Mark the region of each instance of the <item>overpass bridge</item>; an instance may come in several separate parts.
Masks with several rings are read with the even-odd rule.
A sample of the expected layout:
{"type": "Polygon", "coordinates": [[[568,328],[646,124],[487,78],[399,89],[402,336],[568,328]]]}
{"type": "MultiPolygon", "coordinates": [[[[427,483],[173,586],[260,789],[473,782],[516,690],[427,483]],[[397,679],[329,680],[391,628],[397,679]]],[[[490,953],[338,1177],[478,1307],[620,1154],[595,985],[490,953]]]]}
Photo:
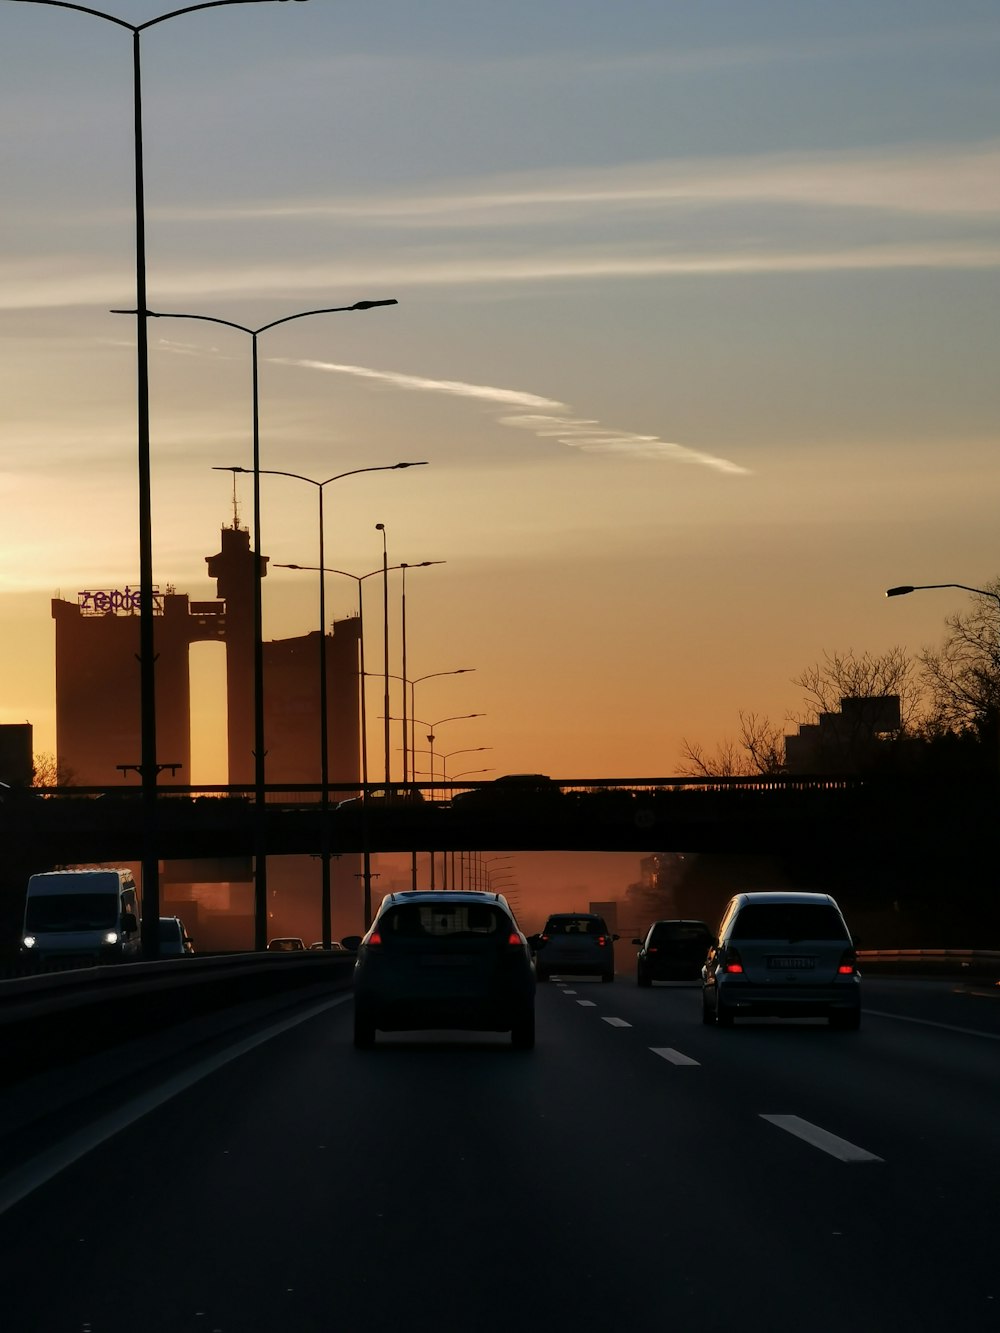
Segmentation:
{"type": "MultiPolygon", "coordinates": [[[[433,789],[401,784],[388,802],[381,789],[371,785],[367,802],[353,789],[330,788],[326,811],[318,785],[267,789],[267,801],[258,808],[251,787],[160,787],[156,804],[156,839],[161,860],[250,856],[262,845],[269,855],[319,854],[324,846],[336,853],[438,851],[601,851],[771,854],[812,853],[826,847],[853,856],[965,846],[995,826],[1000,798],[997,778],[924,778],[907,775],[752,778],[559,779],[536,789],[500,788],[494,783],[438,785],[433,789]]],[[[9,793],[0,805],[0,834],[6,859],[37,866],[140,860],[145,852],[141,794],[136,787],[98,788],[62,787],[9,793]]]]}

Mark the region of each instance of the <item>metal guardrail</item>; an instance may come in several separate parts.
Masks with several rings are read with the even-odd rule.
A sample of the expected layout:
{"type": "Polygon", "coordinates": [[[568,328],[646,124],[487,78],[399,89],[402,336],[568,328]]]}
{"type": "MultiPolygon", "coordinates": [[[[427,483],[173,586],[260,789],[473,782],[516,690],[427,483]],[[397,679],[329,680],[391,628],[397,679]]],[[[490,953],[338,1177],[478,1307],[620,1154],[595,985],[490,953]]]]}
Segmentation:
{"type": "Polygon", "coordinates": [[[921,975],[989,975],[1000,978],[1000,950],[946,949],[898,949],[858,950],[858,960],[862,968],[921,975]]]}

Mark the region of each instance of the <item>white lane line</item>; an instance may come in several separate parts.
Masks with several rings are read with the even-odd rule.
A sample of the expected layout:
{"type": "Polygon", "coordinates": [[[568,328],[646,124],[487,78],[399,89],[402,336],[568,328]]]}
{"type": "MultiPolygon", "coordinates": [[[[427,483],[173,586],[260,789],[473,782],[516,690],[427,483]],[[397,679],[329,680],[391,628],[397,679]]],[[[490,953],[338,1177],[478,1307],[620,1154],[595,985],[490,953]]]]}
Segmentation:
{"type": "Polygon", "coordinates": [[[198,1063],[80,1130],[5,1176],[0,1183],[0,1215],[100,1145],[151,1112],[240,1056],[327,1010],[352,999],[349,993],[312,1006],[299,1014],[275,1024],[198,1063]]]}
{"type": "Polygon", "coordinates": [[[577,1000],[576,1003],[582,1007],[596,1007],[596,1003],[592,1001],[588,1000],[577,1000]]]}
{"type": "Polygon", "coordinates": [[[771,1123],[844,1162],[883,1161],[883,1159],[797,1116],[762,1114],[760,1118],[771,1123]]]}
{"type": "Polygon", "coordinates": [[[565,989],[561,992],[570,996],[576,996],[578,992],[574,990],[565,989]]]}
{"type": "Polygon", "coordinates": [[[687,1056],[673,1048],[658,1048],[649,1048],[654,1054],[666,1060],[672,1064],[680,1066],[701,1066],[699,1062],[687,1056]]]}
{"type": "Polygon", "coordinates": [[[916,1024],[996,1041],[1000,1041],[1000,1034],[996,1034],[940,1022],[869,1009],[865,1007],[863,1011],[865,1014],[897,1021],[907,1022],[916,1024]]]}
{"type": "Polygon", "coordinates": [[[632,1025],[624,1019],[617,1017],[613,1017],[603,1016],[603,1021],[613,1027],[620,1028],[630,1028],[632,1025]]]}

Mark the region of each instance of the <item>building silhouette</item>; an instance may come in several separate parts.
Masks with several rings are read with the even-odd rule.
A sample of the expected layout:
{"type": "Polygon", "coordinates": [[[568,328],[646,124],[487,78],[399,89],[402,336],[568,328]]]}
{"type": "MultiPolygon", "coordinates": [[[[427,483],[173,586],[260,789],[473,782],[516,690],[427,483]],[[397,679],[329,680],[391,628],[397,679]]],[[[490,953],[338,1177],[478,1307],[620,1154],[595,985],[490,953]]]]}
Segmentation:
{"type": "MultiPolygon", "coordinates": [[[[198,602],[170,587],[154,593],[154,623],[157,754],[162,785],[191,785],[191,727],[190,648],[195,642],[214,641],[225,645],[229,784],[252,785],[254,780],[254,559],[247,530],[236,523],[221,530],[221,551],[206,558],[209,575],[216,580],[218,599],[198,602]]],[[[52,613],[56,626],[56,752],[59,766],[73,773],[77,785],[107,786],[134,779],[141,755],[138,589],[80,591],[75,602],[53,598],[52,613]]],[[[265,772],[267,784],[319,783],[321,779],[320,732],[320,631],[263,644],[265,772]]],[[[336,621],[327,635],[328,771],[331,784],[357,784],[360,780],[359,618],[336,621]]],[[[268,558],[261,557],[264,576],[268,558]]]]}

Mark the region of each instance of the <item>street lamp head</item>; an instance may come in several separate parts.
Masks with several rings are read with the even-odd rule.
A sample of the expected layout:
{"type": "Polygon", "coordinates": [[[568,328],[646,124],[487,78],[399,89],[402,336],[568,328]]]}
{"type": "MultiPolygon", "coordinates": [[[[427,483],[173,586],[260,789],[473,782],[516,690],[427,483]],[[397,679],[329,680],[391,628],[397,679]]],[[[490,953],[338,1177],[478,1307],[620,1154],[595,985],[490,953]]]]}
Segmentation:
{"type": "Polygon", "coordinates": [[[423,461],[411,462],[400,462],[394,465],[390,465],[389,470],[402,469],[417,466],[429,465],[427,460],[421,460],[423,461]]]}
{"type": "Polygon", "coordinates": [[[248,473],[253,470],[244,467],[232,465],[232,466],[213,465],[212,470],[223,470],[235,473],[248,473]]]}
{"type": "Polygon", "coordinates": [[[911,593],[916,589],[911,585],[902,585],[887,589],[885,595],[888,597],[903,595],[911,593]]]}
{"type": "Polygon", "coordinates": [[[390,299],[376,300],[363,300],[355,303],[348,309],[360,311],[380,307],[392,306],[398,304],[398,300],[394,298],[390,299]]]}
{"type": "Polygon", "coordinates": [[[382,523],[377,523],[375,526],[376,530],[385,532],[385,525],[382,523]]]}

